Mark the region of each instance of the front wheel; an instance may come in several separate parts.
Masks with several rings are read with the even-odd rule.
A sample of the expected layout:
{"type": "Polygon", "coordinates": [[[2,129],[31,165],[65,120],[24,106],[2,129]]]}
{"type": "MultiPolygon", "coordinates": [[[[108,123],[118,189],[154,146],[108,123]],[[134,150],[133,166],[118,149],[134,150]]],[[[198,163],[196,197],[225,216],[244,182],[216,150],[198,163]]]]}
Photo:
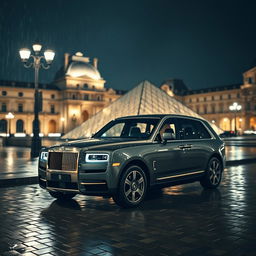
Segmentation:
{"type": "Polygon", "coordinates": [[[66,193],[51,191],[49,191],[49,193],[51,196],[60,200],[68,200],[73,198],[76,194],[77,193],[66,193]]]}
{"type": "Polygon", "coordinates": [[[121,177],[117,193],[113,196],[113,200],[120,206],[126,208],[135,207],[139,205],[143,200],[145,197],[147,189],[147,180],[145,172],[143,171],[141,167],[134,165],[127,168],[127,169],[123,174],[121,177]]]}
{"type": "Polygon", "coordinates": [[[207,170],[204,177],[200,180],[201,185],[205,188],[214,188],[218,187],[221,181],[223,169],[221,161],[217,158],[216,157],[212,157],[209,162],[208,165],[207,170]]]}

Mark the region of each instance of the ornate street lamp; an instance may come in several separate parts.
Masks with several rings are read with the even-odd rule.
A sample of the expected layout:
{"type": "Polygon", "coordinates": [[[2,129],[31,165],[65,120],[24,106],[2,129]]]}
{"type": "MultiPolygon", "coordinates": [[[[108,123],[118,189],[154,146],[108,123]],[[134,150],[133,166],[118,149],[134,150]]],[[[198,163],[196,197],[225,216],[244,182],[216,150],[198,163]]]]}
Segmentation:
{"type": "Polygon", "coordinates": [[[9,136],[11,136],[11,120],[14,119],[14,115],[10,112],[9,113],[5,115],[5,117],[8,121],[8,125],[9,129],[8,128],[9,132],[9,136]]]}
{"type": "Polygon", "coordinates": [[[40,55],[40,52],[43,46],[37,43],[32,46],[34,53],[32,55],[30,49],[26,48],[21,49],[19,52],[21,60],[24,63],[24,67],[29,68],[34,68],[35,72],[35,83],[34,106],[34,112],[33,131],[33,135],[31,147],[31,157],[37,157],[39,156],[39,152],[41,148],[41,139],[39,136],[40,131],[39,122],[39,96],[38,83],[39,69],[41,68],[45,69],[49,69],[50,65],[52,62],[54,58],[55,54],[52,50],[46,50],[44,51],[44,55],[40,55]]]}
{"type": "Polygon", "coordinates": [[[237,112],[241,110],[242,108],[243,107],[236,102],[233,103],[233,104],[229,106],[230,111],[234,112],[235,121],[234,119],[235,123],[235,135],[237,135],[237,131],[236,120],[236,116],[237,112]]]}

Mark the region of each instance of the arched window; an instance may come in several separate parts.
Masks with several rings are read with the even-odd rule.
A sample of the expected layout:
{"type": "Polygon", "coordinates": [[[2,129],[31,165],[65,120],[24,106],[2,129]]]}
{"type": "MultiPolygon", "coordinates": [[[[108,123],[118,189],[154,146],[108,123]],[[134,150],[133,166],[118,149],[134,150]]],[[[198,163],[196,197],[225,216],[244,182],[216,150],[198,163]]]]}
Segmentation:
{"type": "Polygon", "coordinates": [[[49,122],[48,129],[48,133],[56,133],[57,129],[56,121],[54,120],[50,120],[49,122]]]}
{"type": "Polygon", "coordinates": [[[17,119],[16,126],[16,133],[23,133],[24,131],[24,121],[20,119],[18,121],[17,119]]]}
{"type": "Polygon", "coordinates": [[[1,119],[3,120],[0,120],[0,132],[2,133],[6,133],[7,131],[7,121],[5,119],[1,119]]]}
{"type": "Polygon", "coordinates": [[[89,116],[89,114],[85,109],[82,113],[83,122],[87,120],[88,120],[89,116]]]}

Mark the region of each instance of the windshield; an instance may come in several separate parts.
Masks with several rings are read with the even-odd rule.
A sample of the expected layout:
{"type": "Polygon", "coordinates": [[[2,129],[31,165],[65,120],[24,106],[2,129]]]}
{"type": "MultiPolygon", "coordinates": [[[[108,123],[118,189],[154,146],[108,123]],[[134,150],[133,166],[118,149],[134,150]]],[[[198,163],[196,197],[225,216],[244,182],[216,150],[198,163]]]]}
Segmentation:
{"type": "Polygon", "coordinates": [[[161,119],[153,118],[144,118],[138,119],[132,118],[134,119],[130,119],[116,120],[112,121],[105,126],[98,132],[92,137],[95,138],[120,138],[141,139],[149,139],[151,135],[152,135],[160,120],[161,119]]]}

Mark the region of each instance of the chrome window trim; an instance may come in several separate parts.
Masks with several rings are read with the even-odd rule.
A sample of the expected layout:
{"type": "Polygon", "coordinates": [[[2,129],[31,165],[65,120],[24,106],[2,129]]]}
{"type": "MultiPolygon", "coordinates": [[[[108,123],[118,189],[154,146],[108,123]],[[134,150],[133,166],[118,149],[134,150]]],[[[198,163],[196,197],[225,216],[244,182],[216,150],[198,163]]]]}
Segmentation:
{"type": "Polygon", "coordinates": [[[174,143],[175,142],[195,141],[199,141],[212,140],[216,139],[216,138],[210,130],[204,123],[204,120],[202,120],[198,118],[191,117],[177,116],[173,116],[169,115],[171,116],[165,116],[159,123],[159,124],[154,133],[152,136],[152,140],[150,140],[154,143],[160,143],[157,141],[155,141],[156,137],[159,132],[162,125],[167,119],[176,118],[182,119],[181,118],[185,119],[189,119],[191,120],[200,122],[206,129],[210,135],[212,137],[208,138],[200,139],[201,138],[193,139],[182,139],[168,140],[168,144],[170,142],[174,143]]]}

